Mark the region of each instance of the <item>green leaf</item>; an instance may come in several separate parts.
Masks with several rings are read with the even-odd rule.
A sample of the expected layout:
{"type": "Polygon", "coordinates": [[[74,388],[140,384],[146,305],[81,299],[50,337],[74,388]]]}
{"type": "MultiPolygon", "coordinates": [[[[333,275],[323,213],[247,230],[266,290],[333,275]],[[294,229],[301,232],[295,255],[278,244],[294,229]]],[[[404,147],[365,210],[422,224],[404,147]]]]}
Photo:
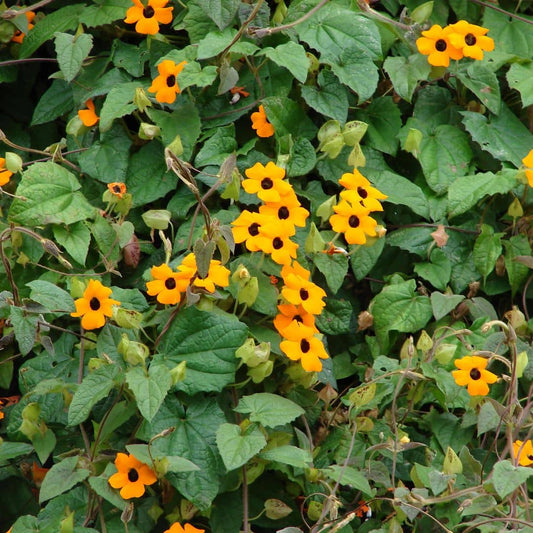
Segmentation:
{"type": "Polygon", "coordinates": [[[354,245],[350,246],[350,264],[353,272],[357,280],[360,280],[367,276],[372,269],[376,264],[384,248],[386,241],[385,237],[375,241],[372,245],[368,246],[354,245]]]}
{"type": "Polygon", "coordinates": [[[516,63],[512,64],[506,75],[507,81],[510,87],[520,92],[523,108],[527,107],[533,104],[533,85],[531,81],[533,78],[533,62],[525,64],[516,63]]]}
{"type": "Polygon", "coordinates": [[[89,28],[109,24],[120,19],[124,19],[127,9],[132,6],[131,0],[99,0],[96,5],[92,5],[86,6],[80,16],[80,23],[89,28]]]}
{"type": "Polygon", "coordinates": [[[77,36],[65,33],[55,32],[55,48],[59,66],[65,80],[69,83],[74,79],[80,70],[83,62],[87,57],[93,45],[93,37],[89,34],[83,33],[77,36]]]}
{"type": "Polygon", "coordinates": [[[496,428],[500,425],[501,421],[501,417],[496,410],[490,401],[488,401],[482,405],[478,415],[477,428],[478,435],[481,435],[487,432],[496,428]]]}
{"type": "Polygon", "coordinates": [[[225,466],[228,471],[234,470],[245,464],[264,448],[267,440],[257,425],[250,425],[243,433],[239,426],[234,424],[224,423],[217,429],[216,439],[217,445],[225,466]]]}
{"type": "Polygon", "coordinates": [[[217,30],[217,26],[209,16],[204,11],[201,6],[203,0],[196,0],[187,4],[187,12],[183,20],[182,28],[186,30],[189,35],[190,40],[192,44],[197,43],[203,38],[210,33],[217,30]]]}
{"type": "Polygon", "coordinates": [[[481,114],[468,111],[460,112],[463,116],[462,123],[474,141],[478,143],[482,149],[490,153],[495,159],[512,163],[517,167],[522,166],[522,160],[530,150],[533,143],[533,135],[508,107],[502,103],[500,115],[488,117],[481,114]]]}
{"type": "Polygon", "coordinates": [[[98,496],[103,498],[116,508],[122,510],[126,507],[127,501],[122,498],[109,484],[108,479],[112,473],[111,471],[107,472],[108,468],[106,468],[106,473],[98,477],[92,476],[88,479],[88,483],[98,496]]]}
{"type": "Polygon", "coordinates": [[[486,196],[492,196],[496,194],[504,194],[510,191],[517,183],[515,170],[505,169],[495,174],[491,172],[477,174],[458,178],[451,184],[448,190],[448,212],[450,218],[466,212],[478,203],[477,202],[486,196]]]}
{"type": "Polygon", "coordinates": [[[230,24],[233,20],[241,3],[240,0],[202,0],[199,5],[207,16],[217,25],[220,30],[222,30],[230,24]]]}
{"type": "Polygon", "coordinates": [[[75,311],[75,307],[74,302],[70,294],[66,291],[58,287],[54,284],[44,280],[35,280],[25,284],[31,289],[30,298],[34,301],[39,303],[51,311],[69,313],[75,311]]]}
{"type": "Polygon", "coordinates": [[[31,125],[33,126],[50,122],[63,115],[73,109],[74,105],[72,91],[72,87],[63,80],[58,79],[53,81],[48,90],[43,94],[35,107],[32,118],[31,125]]]}
{"type": "Polygon", "coordinates": [[[15,306],[11,306],[10,311],[10,320],[14,330],[15,338],[19,346],[20,352],[25,356],[31,351],[35,343],[38,327],[39,317],[35,315],[27,315],[23,309],[15,306]]]}
{"type": "Polygon", "coordinates": [[[239,401],[238,407],[234,408],[236,412],[249,414],[251,422],[260,422],[263,426],[272,428],[289,423],[304,413],[303,408],[290,400],[278,395],[269,393],[258,393],[247,396],[243,396],[239,401]]]}
{"type": "Polygon", "coordinates": [[[135,89],[140,86],[139,82],[127,82],[112,88],[107,95],[101,110],[100,115],[99,128],[102,133],[110,129],[114,120],[129,114],[137,108],[133,102],[135,94],[135,89]]]}
{"type": "MultiPolygon", "coordinates": [[[[530,30],[530,25],[527,23],[508,16],[504,13],[500,13],[494,10],[484,10],[483,21],[483,27],[488,28],[490,37],[494,39],[497,44],[497,50],[511,54],[530,60],[533,55],[533,36],[530,30]]],[[[489,52],[488,57],[492,55],[489,52]]]]}
{"type": "Polygon", "coordinates": [[[20,48],[19,57],[22,59],[30,56],[45,42],[53,37],[56,32],[63,32],[76,29],[81,12],[86,8],[85,4],[75,4],[66,6],[50,13],[37,23],[33,29],[26,35],[20,48]]]}
{"type": "Polygon", "coordinates": [[[414,91],[418,85],[419,81],[427,79],[431,70],[431,66],[428,62],[426,57],[418,53],[407,58],[400,56],[395,57],[388,56],[382,66],[389,76],[396,92],[399,96],[408,102],[411,102],[414,91]]]}
{"type": "Polygon", "coordinates": [[[474,263],[477,269],[484,278],[485,282],[487,277],[494,269],[496,261],[502,252],[502,246],[501,239],[504,234],[500,233],[495,234],[494,229],[490,226],[482,223],[481,228],[481,232],[476,240],[473,251],[473,255],[474,263]]]}
{"type": "Polygon", "coordinates": [[[41,485],[39,496],[39,502],[42,503],[55,497],[67,491],[88,477],[90,473],[88,469],[77,468],[79,457],[69,457],[53,465],[46,475],[41,485]]]}
{"type": "Polygon", "coordinates": [[[322,253],[318,253],[313,255],[313,262],[319,270],[323,274],[330,289],[333,294],[337,293],[345,279],[348,269],[348,259],[345,255],[341,254],[330,255],[322,253]]]}
{"type": "Polygon", "coordinates": [[[223,128],[218,128],[214,134],[206,141],[195,159],[195,165],[198,167],[204,167],[210,165],[220,166],[227,158],[227,157],[237,150],[237,142],[235,138],[235,129],[233,124],[230,125],[223,128]]]}
{"type": "Polygon", "coordinates": [[[147,374],[145,369],[138,366],[134,367],[127,371],[126,376],[126,382],[133,393],[137,402],[139,410],[145,419],[151,421],[161,406],[172,384],[172,378],[166,366],[153,361],[147,374]]]}
{"type": "Polygon", "coordinates": [[[86,225],[82,222],[77,222],[67,226],[54,225],[53,228],[54,237],[58,244],[63,247],[72,258],[81,265],[84,266],[90,242],[90,232],[86,225]]]}
{"type": "Polygon", "coordinates": [[[308,139],[304,138],[300,138],[291,146],[290,150],[289,159],[287,167],[287,177],[303,176],[309,173],[314,167],[316,163],[316,153],[314,147],[308,139]]]}
{"type": "Polygon", "coordinates": [[[73,396],[68,413],[68,425],[73,426],[77,425],[85,421],[96,403],[107,396],[114,386],[114,381],[119,373],[119,368],[115,365],[103,365],[84,377],[73,396]]]}
{"type": "Polygon", "coordinates": [[[424,227],[409,227],[396,230],[387,235],[386,242],[391,245],[396,246],[411,253],[416,254],[423,258],[427,256],[428,250],[431,245],[434,241],[431,235],[432,231],[432,228],[424,227]]]}
{"type": "Polygon", "coordinates": [[[456,178],[467,174],[472,156],[468,136],[457,127],[449,125],[439,125],[431,135],[422,137],[419,159],[428,185],[438,194],[446,192],[449,186],[456,178]]]}
{"type": "Polygon", "coordinates": [[[347,485],[361,491],[368,497],[372,497],[375,491],[370,486],[363,472],[353,467],[337,465],[333,465],[322,470],[331,478],[342,485],[347,485]]]}
{"type": "Polygon", "coordinates": [[[312,462],[312,457],[309,450],[304,450],[295,446],[289,445],[282,445],[265,451],[260,453],[260,458],[269,461],[273,461],[290,465],[297,468],[308,468],[312,462]]]}
{"type": "Polygon", "coordinates": [[[307,114],[295,101],[285,97],[275,96],[264,98],[262,102],[264,106],[268,120],[273,124],[277,136],[281,137],[291,133],[294,137],[302,137],[312,140],[316,134],[317,128],[310,119],[307,114]]]}
{"type": "MultiPolygon", "coordinates": [[[[178,78],[179,86],[182,91],[189,86],[206,87],[212,85],[217,76],[217,68],[213,65],[208,65],[202,69],[201,65],[195,61],[191,61],[186,64],[183,70],[179,74],[178,78]]],[[[193,104],[189,100],[185,100],[189,104],[193,104]]],[[[194,106],[196,110],[197,111],[196,105],[194,106]]]]}
{"type": "Polygon", "coordinates": [[[276,46],[277,48],[267,47],[257,54],[260,55],[264,55],[281,67],[286,68],[296,79],[302,83],[306,82],[309,65],[309,59],[306,54],[305,50],[303,46],[292,41],[276,46]]]}
{"type": "Polygon", "coordinates": [[[200,392],[216,392],[234,381],[237,362],[235,355],[235,350],[242,345],[247,336],[247,327],[232,315],[204,312],[191,307],[182,310],[173,321],[160,344],[160,353],[164,354],[163,358],[171,368],[183,361],[187,363],[185,380],[178,383],[176,387],[190,395],[200,392]]]}
{"type": "Polygon", "coordinates": [[[10,459],[16,458],[30,453],[33,451],[33,447],[31,444],[19,442],[11,442],[3,440],[0,444],[0,465],[4,465],[10,459]]]}
{"type": "MultiPolygon", "coordinates": [[[[143,74],[145,66],[145,62],[149,59],[150,55],[146,44],[146,40],[144,40],[138,45],[126,43],[118,39],[113,42],[111,49],[113,63],[115,66],[125,70],[129,74],[134,77],[141,77],[143,74]]],[[[129,80],[124,79],[119,82],[125,82],[129,80]]],[[[131,1],[129,0],[119,0],[122,1],[131,1]]],[[[99,81],[101,82],[103,78],[99,81]]]]}
{"type": "Polygon", "coordinates": [[[457,74],[458,79],[477,96],[481,103],[485,105],[492,113],[497,114],[500,112],[501,99],[500,94],[500,88],[498,80],[495,73],[485,65],[476,62],[469,65],[466,71],[460,69],[457,74]]]}
{"type": "Polygon", "coordinates": [[[221,53],[232,41],[237,33],[237,30],[233,28],[227,28],[222,31],[217,30],[209,32],[198,44],[197,53],[197,59],[205,59],[213,57],[221,53]]]}
{"type": "Polygon", "coordinates": [[[321,332],[330,335],[338,335],[348,333],[351,331],[353,313],[353,309],[351,303],[342,299],[328,299],[327,304],[322,313],[317,316],[317,326],[321,332]]]}
{"type": "Polygon", "coordinates": [[[95,209],[90,205],[82,194],[78,192],[81,187],[77,179],[73,174],[56,163],[50,162],[33,163],[24,173],[21,181],[17,189],[17,194],[26,200],[16,198],[11,205],[9,212],[9,220],[15,223],[30,227],[52,223],[61,224],[71,224],[88,218],[94,215],[95,209]]]}
{"type": "Polygon", "coordinates": [[[414,267],[414,270],[419,276],[428,281],[436,288],[440,290],[445,290],[450,280],[452,268],[451,262],[441,249],[434,248],[431,253],[430,262],[417,263],[414,267]]]}
{"type": "Polygon", "coordinates": [[[430,296],[433,315],[437,321],[444,317],[458,305],[461,301],[465,299],[465,296],[461,295],[448,294],[444,294],[434,291],[430,296]]]}
{"type": "Polygon", "coordinates": [[[515,467],[509,460],[501,460],[496,462],[493,469],[492,476],[489,480],[493,484],[497,494],[502,498],[503,498],[518,488],[521,484],[526,482],[533,474],[533,470],[531,468],[519,466],[515,467]]]}
{"type": "Polygon", "coordinates": [[[523,234],[513,236],[508,240],[504,240],[503,243],[505,247],[505,264],[507,273],[511,287],[512,295],[516,293],[529,274],[529,270],[527,266],[517,261],[516,258],[520,256],[531,256],[532,251],[527,236],[523,234]]]}
{"type": "Polygon", "coordinates": [[[346,122],[348,110],[348,96],[346,87],[341,84],[336,76],[328,69],[322,69],[319,74],[317,80],[317,87],[310,85],[302,85],[301,90],[302,96],[307,104],[318,112],[326,116],[337,120],[343,124],[346,122]]]}
{"type": "Polygon", "coordinates": [[[46,428],[44,435],[39,431],[34,435],[32,439],[32,443],[39,459],[41,463],[45,463],[54,449],[57,443],[57,440],[54,434],[50,428],[46,428]]]}

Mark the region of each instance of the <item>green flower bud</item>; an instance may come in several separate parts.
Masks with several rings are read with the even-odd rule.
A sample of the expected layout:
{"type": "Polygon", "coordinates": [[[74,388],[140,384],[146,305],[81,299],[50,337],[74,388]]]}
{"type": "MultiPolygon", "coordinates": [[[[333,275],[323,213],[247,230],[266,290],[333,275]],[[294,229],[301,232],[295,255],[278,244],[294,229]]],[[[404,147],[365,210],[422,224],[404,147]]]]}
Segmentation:
{"type": "Polygon", "coordinates": [[[131,341],[126,334],[122,334],[121,340],[116,350],[122,355],[124,360],[128,363],[135,366],[140,364],[144,365],[145,361],[149,354],[149,350],[147,346],[141,343],[135,341],[131,341]]]}
{"type": "Polygon", "coordinates": [[[245,284],[239,290],[237,296],[237,302],[240,304],[244,304],[251,307],[256,300],[259,293],[258,277],[252,277],[245,282],[245,284]]]}
{"type": "Polygon", "coordinates": [[[342,134],[339,133],[334,136],[330,138],[326,141],[320,144],[319,149],[323,152],[327,154],[330,159],[335,159],[339,155],[343,148],[345,143],[342,134]]]}
{"type": "Polygon", "coordinates": [[[21,172],[23,167],[23,162],[20,156],[13,152],[5,152],[5,165],[6,169],[13,173],[21,172]]]}
{"type": "Polygon", "coordinates": [[[280,519],[285,517],[292,513],[292,508],[287,505],[282,501],[274,498],[270,498],[265,501],[264,506],[266,512],[265,513],[268,518],[274,520],[280,519]]]}
{"type": "MultiPolygon", "coordinates": [[[[314,222],[311,222],[309,233],[305,241],[304,249],[307,254],[320,253],[325,249],[326,244],[314,222]]],[[[333,214],[332,210],[330,214],[333,214]]],[[[329,219],[329,215],[326,219],[329,219]]],[[[326,204],[326,202],[323,204],[322,205],[326,204]]],[[[322,215],[318,215],[322,217],[322,215]]]]}
{"type": "Polygon", "coordinates": [[[310,501],[307,513],[308,517],[311,521],[318,521],[321,515],[323,506],[321,502],[315,501],[310,501]]]}
{"type": "Polygon", "coordinates": [[[308,71],[312,74],[316,73],[318,72],[320,67],[320,63],[317,57],[313,54],[309,52],[306,52],[306,56],[308,57],[309,61],[309,66],[308,71]]]}
{"type": "Polygon", "coordinates": [[[416,158],[418,158],[420,154],[420,147],[423,137],[423,133],[419,130],[414,128],[410,128],[403,147],[404,150],[410,153],[416,158]]]}
{"type": "Polygon", "coordinates": [[[174,156],[179,157],[184,153],[183,145],[181,139],[180,135],[178,134],[175,138],[166,148],[166,150],[170,151],[174,156]]]}
{"type": "Polygon", "coordinates": [[[441,365],[447,365],[452,359],[456,351],[457,347],[455,344],[443,343],[436,348],[435,353],[435,357],[441,365]]]}
{"type": "Polygon", "coordinates": [[[263,363],[268,361],[270,354],[270,343],[263,342],[256,346],[254,339],[250,338],[245,341],[243,345],[236,350],[235,356],[243,361],[248,367],[253,368],[263,363]]]}
{"type": "Polygon", "coordinates": [[[232,281],[238,285],[239,287],[243,287],[251,277],[251,276],[247,268],[243,264],[239,264],[237,268],[231,277],[232,281]]]}
{"type": "Polygon", "coordinates": [[[417,342],[416,347],[419,350],[425,355],[433,346],[433,341],[432,339],[425,330],[423,330],[417,342]]]}
{"type": "Polygon", "coordinates": [[[75,277],[71,277],[70,293],[73,299],[82,298],[84,292],[87,287],[87,283],[83,279],[75,277]]]}
{"type": "Polygon", "coordinates": [[[139,111],[143,113],[145,112],[147,108],[152,106],[152,102],[151,102],[143,88],[139,87],[135,91],[135,96],[134,94],[133,102],[136,106],[139,111]]]}
{"type": "Polygon", "coordinates": [[[421,25],[428,21],[433,11],[434,1],[428,1],[418,6],[413,10],[411,11],[410,16],[411,20],[421,25]]]}
{"type": "Polygon", "coordinates": [[[38,422],[41,413],[41,409],[38,403],[32,402],[25,407],[22,412],[22,422],[18,430],[25,435],[28,439],[32,440],[37,434],[40,430],[40,425],[38,422]]]}
{"type": "Polygon", "coordinates": [[[366,158],[358,142],[353,148],[348,157],[348,164],[357,168],[360,167],[364,167],[366,163],[366,158]]]}
{"type": "Polygon", "coordinates": [[[133,329],[138,330],[141,326],[143,318],[143,313],[133,310],[115,306],[113,309],[113,320],[121,327],[128,329],[133,329]]]}
{"type": "Polygon", "coordinates": [[[367,131],[368,125],[367,123],[360,121],[351,121],[346,123],[342,131],[342,136],[343,134],[345,144],[349,146],[354,146],[358,144],[367,131]]]}
{"type": "Polygon", "coordinates": [[[143,220],[148,227],[152,229],[162,230],[166,230],[168,227],[171,219],[172,213],[167,210],[149,210],[142,214],[143,220]]]}
{"type": "Polygon", "coordinates": [[[339,121],[335,120],[329,120],[321,126],[317,134],[317,137],[321,145],[324,143],[329,141],[340,134],[341,134],[341,130],[339,121]]]}
{"type": "Polygon", "coordinates": [[[159,136],[160,136],[161,132],[160,128],[155,125],[143,122],[142,122],[139,127],[138,135],[140,139],[147,140],[151,140],[159,136]]]}
{"type": "Polygon", "coordinates": [[[317,207],[316,213],[320,218],[322,223],[326,223],[329,219],[334,213],[333,207],[337,204],[336,196],[332,196],[317,207]]]}
{"type": "Polygon", "coordinates": [[[186,376],[186,361],[182,361],[172,369],[171,368],[170,373],[172,380],[172,386],[174,386],[178,383],[185,380],[186,376]]]}
{"type": "Polygon", "coordinates": [[[273,370],[273,361],[269,360],[268,361],[261,363],[257,366],[248,369],[247,374],[252,380],[255,384],[261,383],[265,379],[271,375],[273,370]]]}
{"type": "Polygon", "coordinates": [[[89,372],[93,372],[103,366],[107,365],[108,363],[102,359],[98,358],[90,358],[88,362],[88,366],[89,372]]]}
{"type": "Polygon", "coordinates": [[[66,126],[66,133],[75,137],[77,137],[89,130],[83,123],[76,113],[69,121],[66,126]]]}

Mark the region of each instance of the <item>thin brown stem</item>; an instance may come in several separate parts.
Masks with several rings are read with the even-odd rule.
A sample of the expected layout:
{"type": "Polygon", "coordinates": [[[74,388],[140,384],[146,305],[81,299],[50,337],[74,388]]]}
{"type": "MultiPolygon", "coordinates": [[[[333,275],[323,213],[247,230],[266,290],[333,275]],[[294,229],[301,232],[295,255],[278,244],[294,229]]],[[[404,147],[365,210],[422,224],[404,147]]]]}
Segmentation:
{"type": "Polygon", "coordinates": [[[41,0],[33,4],[20,9],[8,9],[4,11],[4,12],[0,14],[0,18],[9,19],[14,18],[19,15],[27,12],[36,10],[52,2],[54,0],[41,0]]]}
{"type": "Polygon", "coordinates": [[[525,23],[529,24],[533,24],[533,21],[502,9],[493,4],[488,3],[481,0],[468,0],[471,2],[479,5],[493,10],[525,23]]]}
{"type": "Polygon", "coordinates": [[[264,0],[258,0],[256,5],[255,5],[248,18],[245,20],[235,36],[226,48],[221,52],[220,57],[224,58],[235,43],[237,43],[244,33],[246,29],[251,22],[257,15],[262,4],[264,0]]]}
{"type": "Polygon", "coordinates": [[[22,59],[17,59],[2,61],[0,63],[0,67],[10,66],[20,64],[36,62],[52,62],[57,63],[57,59],[51,58],[26,58],[22,59]]]}

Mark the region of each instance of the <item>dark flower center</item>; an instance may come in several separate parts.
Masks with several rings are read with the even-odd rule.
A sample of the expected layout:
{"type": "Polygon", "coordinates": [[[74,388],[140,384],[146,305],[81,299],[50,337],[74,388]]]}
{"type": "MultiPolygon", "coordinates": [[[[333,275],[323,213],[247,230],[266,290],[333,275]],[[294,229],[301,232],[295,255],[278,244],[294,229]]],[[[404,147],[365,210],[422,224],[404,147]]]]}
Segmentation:
{"type": "Polygon", "coordinates": [[[471,379],[475,380],[479,380],[481,377],[481,373],[477,368],[473,368],[470,372],[469,376],[470,374],[471,379]]]}
{"type": "Polygon", "coordinates": [[[155,13],[155,11],[152,6],[148,6],[143,9],[143,17],[148,19],[153,17],[155,13]]]}
{"type": "Polygon", "coordinates": [[[176,83],[176,76],[174,75],[169,75],[167,78],[166,82],[168,87],[173,87],[176,83]]]}
{"type": "Polygon", "coordinates": [[[128,471],[128,480],[133,483],[134,482],[135,482],[139,479],[139,475],[136,469],[132,468],[128,471]]]}
{"type": "Polygon", "coordinates": [[[259,233],[259,229],[260,225],[259,224],[254,222],[248,228],[248,233],[252,236],[257,236],[259,233]]]}
{"type": "Polygon", "coordinates": [[[300,342],[300,348],[302,352],[303,353],[307,353],[310,349],[310,343],[306,339],[302,339],[300,342]]]}
{"type": "Polygon", "coordinates": [[[176,288],[176,282],[174,278],[169,278],[165,280],[165,286],[168,290],[172,290],[176,288]]]}
{"type": "Polygon", "coordinates": [[[362,187],[358,187],[357,190],[358,193],[361,198],[363,199],[367,198],[368,194],[368,192],[362,187]]]}
{"type": "Polygon", "coordinates": [[[279,208],[278,213],[278,217],[281,221],[282,220],[289,218],[289,209],[285,206],[283,206],[279,208]]]}
{"type": "Polygon", "coordinates": [[[272,188],[273,186],[273,182],[271,178],[263,178],[261,182],[261,185],[262,189],[267,190],[272,188]]]}
{"type": "Polygon", "coordinates": [[[446,50],[447,46],[447,44],[445,40],[444,39],[440,39],[436,41],[435,46],[436,50],[440,52],[442,52],[446,50]]]}
{"type": "Polygon", "coordinates": [[[296,315],[293,317],[293,321],[294,320],[299,323],[303,323],[303,320],[301,316],[300,315],[296,315]]]}
{"type": "Polygon", "coordinates": [[[468,33],[465,37],[465,42],[468,46],[472,46],[476,44],[477,40],[475,36],[471,33],[468,33]]]}
{"type": "Polygon", "coordinates": [[[113,191],[118,194],[119,193],[121,192],[121,187],[118,185],[114,185],[113,187],[113,191]]]}
{"type": "Polygon", "coordinates": [[[277,237],[275,238],[274,238],[272,242],[273,246],[274,249],[278,250],[282,248],[283,246],[283,241],[281,238],[277,237]]]}
{"type": "Polygon", "coordinates": [[[533,461],[533,454],[529,454],[527,457],[528,459],[533,461]]]}
{"type": "Polygon", "coordinates": [[[90,300],[89,305],[91,309],[91,310],[96,311],[100,308],[101,305],[99,299],[95,297],[94,297],[90,300]]]}
{"type": "Polygon", "coordinates": [[[355,215],[351,215],[348,221],[349,226],[353,228],[357,228],[359,226],[360,222],[359,218],[355,215]]]}
{"type": "Polygon", "coordinates": [[[301,300],[307,300],[309,297],[309,292],[305,289],[300,289],[299,293],[300,295],[301,300]]]}

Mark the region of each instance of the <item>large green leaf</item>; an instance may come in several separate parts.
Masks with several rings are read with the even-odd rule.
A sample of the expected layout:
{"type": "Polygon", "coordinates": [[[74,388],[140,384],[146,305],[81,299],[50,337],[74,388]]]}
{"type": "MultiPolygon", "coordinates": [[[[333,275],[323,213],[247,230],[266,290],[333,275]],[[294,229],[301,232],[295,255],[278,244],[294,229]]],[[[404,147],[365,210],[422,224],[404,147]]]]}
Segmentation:
{"type": "Polygon", "coordinates": [[[334,480],[343,485],[347,485],[359,490],[369,497],[373,496],[374,492],[371,488],[363,472],[353,467],[342,465],[332,465],[324,470],[325,473],[334,480]]]}
{"type": "Polygon", "coordinates": [[[502,461],[497,461],[492,472],[492,476],[487,483],[493,482],[492,483],[496,492],[501,498],[503,498],[512,492],[529,479],[533,474],[533,469],[521,466],[515,466],[508,460],[504,460],[502,461]]]}
{"type": "Polygon", "coordinates": [[[54,80],[49,88],[41,97],[34,109],[31,124],[34,125],[43,124],[52,121],[68,112],[74,107],[74,103],[72,93],[72,87],[63,80],[54,80]]]}
{"type": "Polygon", "coordinates": [[[234,381],[237,362],[235,355],[235,350],[242,345],[247,335],[247,327],[233,316],[228,314],[204,312],[192,307],[182,310],[172,322],[159,347],[162,359],[171,367],[186,360],[186,378],[177,384],[177,388],[184,391],[188,394],[194,394],[202,391],[207,392],[220,391],[225,386],[234,381]]]}
{"type": "Polygon", "coordinates": [[[73,456],[62,460],[62,461],[53,465],[46,475],[40,488],[39,499],[41,503],[51,499],[67,491],[88,477],[90,473],[88,469],[77,468],[79,456],[73,456]]]}
{"type": "Polygon", "coordinates": [[[249,414],[251,422],[258,422],[267,427],[274,427],[281,426],[290,422],[304,413],[304,409],[292,401],[278,395],[270,393],[258,393],[247,396],[243,396],[239,401],[238,406],[234,409],[236,412],[249,414]]]}
{"type": "Polygon", "coordinates": [[[530,244],[527,235],[522,234],[513,236],[508,240],[504,240],[503,243],[505,247],[505,263],[507,273],[513,296],[530,273],[529,268],[521,262],[516,261],[517,256],[531,256],[532,252],[530,244]]]}
{"type": "Polygon", "coordinates": [[[497,76],[490,68],[476,62],[471,64],[464,70],[459,70],[457,77],[467,88],[471,90],[484,105],[493,113],[498,114],[500,110],[501,99],[500,92],[500,88],[497,76]]]}
{"type": "Polygon", "coordinates": [[[451,262],[445,254],[439,249],[437,248],[432,250],[429,262],[417,263],[414,267],[414,271],[422,278],[428,281],[436,288],[440,290],[445,290],[450,279],[452,268],[451,262]]]}
{"type": "Polygon", "coordinates": [[[199,5],[207,16],[217,25],[219,29],[223,29],[230,24],[235,16],[240,4],[240,0],[202,0],[199,5]]]}
{"type": "Polygon", "coordinates": [[[295,101],[285,97],[272,96],[262,100],[269,121],[273,124],[277,135],[280,136],[291,134],[295,137],[304,137],[308,139],[314,138],[317,129],[306,113],[295,101]]]}
{"type": "Polygon", "coordinates": [[[233,470],[245,464],[265,447],[267,440],[257,425],[252,425],[242,432],[240,427],[235,424],[224,423],[218,429],[216,436],[217,445],[225,466],[228,471],[233,470]]]}
{"type": "Polygon", "coordinates": [[[389,76],[397,94],[405,100],[411,102],[414,91],[418,85],[419,81],[427,79],[431,69],[426,57],[421,54],[417,53],[406,58],[401,56],[388,56],[384,62],[383,67],[389,76]]]}
{"type": "Polygon", "coordinates": [[[112,23],[116,20],[123,19],[128,8],[131,7],[131,0],[98,0],[95,5],[86,6],[80,16],[80,23],[84,24],[87,27],[94,27],[112,23]]]}
{"type": "Polygon", "coordinates": [[[26,226],[34,226],[52,223],[61,224],[69,224],[86,219],[94,215],[95,209],[86,200],[79,190],[81,186],[75,176],[70,172],[56,163],[47,162],[45,163],[35,163],[25,171],[17,190],[17,195],[26,199],[16,198],[11,205],[9,212],[9,218],[12,222],[26,226]]]}
{"type": "Polygon", "coordinates": [[[129,114],[135,110],[136,106],[133,102],[135,91],[140,85],[138,82],[126,82],[111,89],[108,93],[101,110],[99,126],[101,133],[110,129],[114,120],[129,114]]]}
{"type": "Polygon", "coordinates": [[[30,298],[39,303],[50,310],[50,311],[67,313],[75,311],[75,307],[74,302],[71,296],[68,292],[54,284],[44,280],[35,280],[25,284],[31,288],[30,298]]]}
{"type": "Polygon", "coordinates": [[[490,226],[486,224],[481,224],[481,232],[476,241],[473,251],[473,259],[476,267],[485,280],[489,274],[493,271],[496,261],[501,254],[502,250],[501,238],[505,234],[501,233],[494,233],[494,229],[490,226]]]}
{"type": "Polygon", "coordinates": [[[292,41],[274,47],[266,47],[259,53],[256,55],[262,55],[263,54],[278,65],[286,68],[299,81],[303,83],[306,81],[309,65],[309,60],[303,46],[292,41]]]}

